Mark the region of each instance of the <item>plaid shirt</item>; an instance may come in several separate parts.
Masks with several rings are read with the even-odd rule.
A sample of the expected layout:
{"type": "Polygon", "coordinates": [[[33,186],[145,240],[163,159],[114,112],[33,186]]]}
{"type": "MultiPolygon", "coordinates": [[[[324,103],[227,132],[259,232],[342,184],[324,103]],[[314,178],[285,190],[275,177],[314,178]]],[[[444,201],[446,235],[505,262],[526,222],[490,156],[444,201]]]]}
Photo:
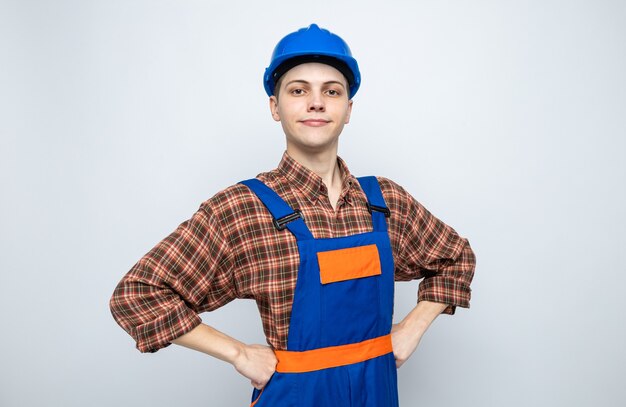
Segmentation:
{"type": "MultiPolygon", "coordinates": [[[[222,191],[203,203],[197,212],[151,250],[125,275],[116,288],[110,302],[112,314],[118,323],[136,340],[138,349],[143,352],[154,352],[201,323],[199,313],[214,310],[237,298],[253,299],[257,302],[268,344],[278,350],[286,349],[290,316],[299,263],[299,254],[294,236],[288,230],[280,231],[275,230],[270,213],[247,187],[237,184],[222,191]]],[[[378,177],[391,217],[387,219],[395,266],[395,280],[402,281],[424,278],[419,287],[418,299],[448,304],[443,313],[453,314],[456,306],[469,307],[470,287],[475,265],[475,258],[467,240],[432,215],[401,187],[387,179],[378,177]]],[[[290,206],[301,210],[307,225],[315,238],[332,238],[372,231],[371,216],[366,207],[366,197],[343,161],[338,159],[343,184],[336,211],[330,205],[326,187],[319,176],[302,166],[285,153],[277,169],[257,176],[279,194],[290,206]]]]}

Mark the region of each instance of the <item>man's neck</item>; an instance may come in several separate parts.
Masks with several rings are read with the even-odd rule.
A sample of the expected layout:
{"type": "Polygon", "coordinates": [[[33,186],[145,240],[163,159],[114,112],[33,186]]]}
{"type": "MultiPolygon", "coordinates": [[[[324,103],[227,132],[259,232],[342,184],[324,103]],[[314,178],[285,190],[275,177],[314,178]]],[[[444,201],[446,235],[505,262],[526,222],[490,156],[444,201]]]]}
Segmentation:
{"type": "Polygon", "coordinates": [[[317,153],[304,153],[298,149],[287,146],[287,152],[292,158],[305,167],[321,177],[329,192],[329,196],[338,196],[342,186],[342,178],[340,169],[337,162],[337,150],[336,148],[317,153]]]}

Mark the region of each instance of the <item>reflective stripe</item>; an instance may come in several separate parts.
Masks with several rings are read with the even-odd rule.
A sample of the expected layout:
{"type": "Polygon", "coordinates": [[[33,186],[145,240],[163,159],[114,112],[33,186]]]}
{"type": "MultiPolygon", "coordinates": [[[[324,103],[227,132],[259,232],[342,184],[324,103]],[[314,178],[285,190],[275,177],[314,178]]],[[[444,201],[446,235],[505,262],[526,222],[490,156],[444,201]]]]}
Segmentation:
{"type": "Polygon", "coordinates": [[[324,284],[377,275],[381,275],[381,268],[379,254],[376,244],[371,244],[364,246],[360,246],[342,249],[318,252],[317,254],[320,272],[321,283],[324,284]]]}
{"type": "Polygon", "coordinates": [[[278,362],[276,367],[276,371],[282,373],[299,373],[308,372],[352,364],[364,361],[393,352],[392,348],[391,335],[390,334],[371,339],[351,344],[322,348],[306,351],[275,351],[278,362]]]}

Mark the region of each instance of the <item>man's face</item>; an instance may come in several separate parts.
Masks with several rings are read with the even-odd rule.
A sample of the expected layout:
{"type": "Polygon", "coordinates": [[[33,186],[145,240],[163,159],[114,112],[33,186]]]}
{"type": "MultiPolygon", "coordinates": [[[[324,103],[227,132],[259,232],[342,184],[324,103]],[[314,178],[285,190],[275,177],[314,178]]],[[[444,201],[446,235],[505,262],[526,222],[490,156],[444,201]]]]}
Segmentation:
{"type": "Polygon", "coordinates": [[[275,89],[279,97],[274,96],[270,97],[270,107],[273,119],[280,122],[287,137],[287,150],[296,149],[305,153],[317,153],[325,151],[337,145],[338,138],[343,128],[349,121],[352,105],[352,101],[348,99],[349,90],[346,78],[336,69],[328,65],[319,63],[304,63],[289,70],[280,80],[280,89],[275,89]]]}

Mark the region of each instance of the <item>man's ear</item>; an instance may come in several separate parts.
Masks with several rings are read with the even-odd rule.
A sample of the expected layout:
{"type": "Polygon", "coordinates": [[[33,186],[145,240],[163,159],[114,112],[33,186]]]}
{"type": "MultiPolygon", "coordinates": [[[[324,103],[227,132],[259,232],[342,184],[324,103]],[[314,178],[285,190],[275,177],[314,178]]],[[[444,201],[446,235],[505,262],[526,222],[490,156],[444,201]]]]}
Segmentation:
{"type": "Polygon", "coordinates": [[[348,124],[350,120],[351,113],[353,104],[353,100],[349,100],[348,112],[346,118],[345,123],[343,124],[348,124]]]}
{"type": "Polygon", "coordinates": [[[272,117],[275,121],[280,121],[280,116],[278,110],[278,100],[276,96],[272,94],[269,99],[269,105],[272,117]]]}

